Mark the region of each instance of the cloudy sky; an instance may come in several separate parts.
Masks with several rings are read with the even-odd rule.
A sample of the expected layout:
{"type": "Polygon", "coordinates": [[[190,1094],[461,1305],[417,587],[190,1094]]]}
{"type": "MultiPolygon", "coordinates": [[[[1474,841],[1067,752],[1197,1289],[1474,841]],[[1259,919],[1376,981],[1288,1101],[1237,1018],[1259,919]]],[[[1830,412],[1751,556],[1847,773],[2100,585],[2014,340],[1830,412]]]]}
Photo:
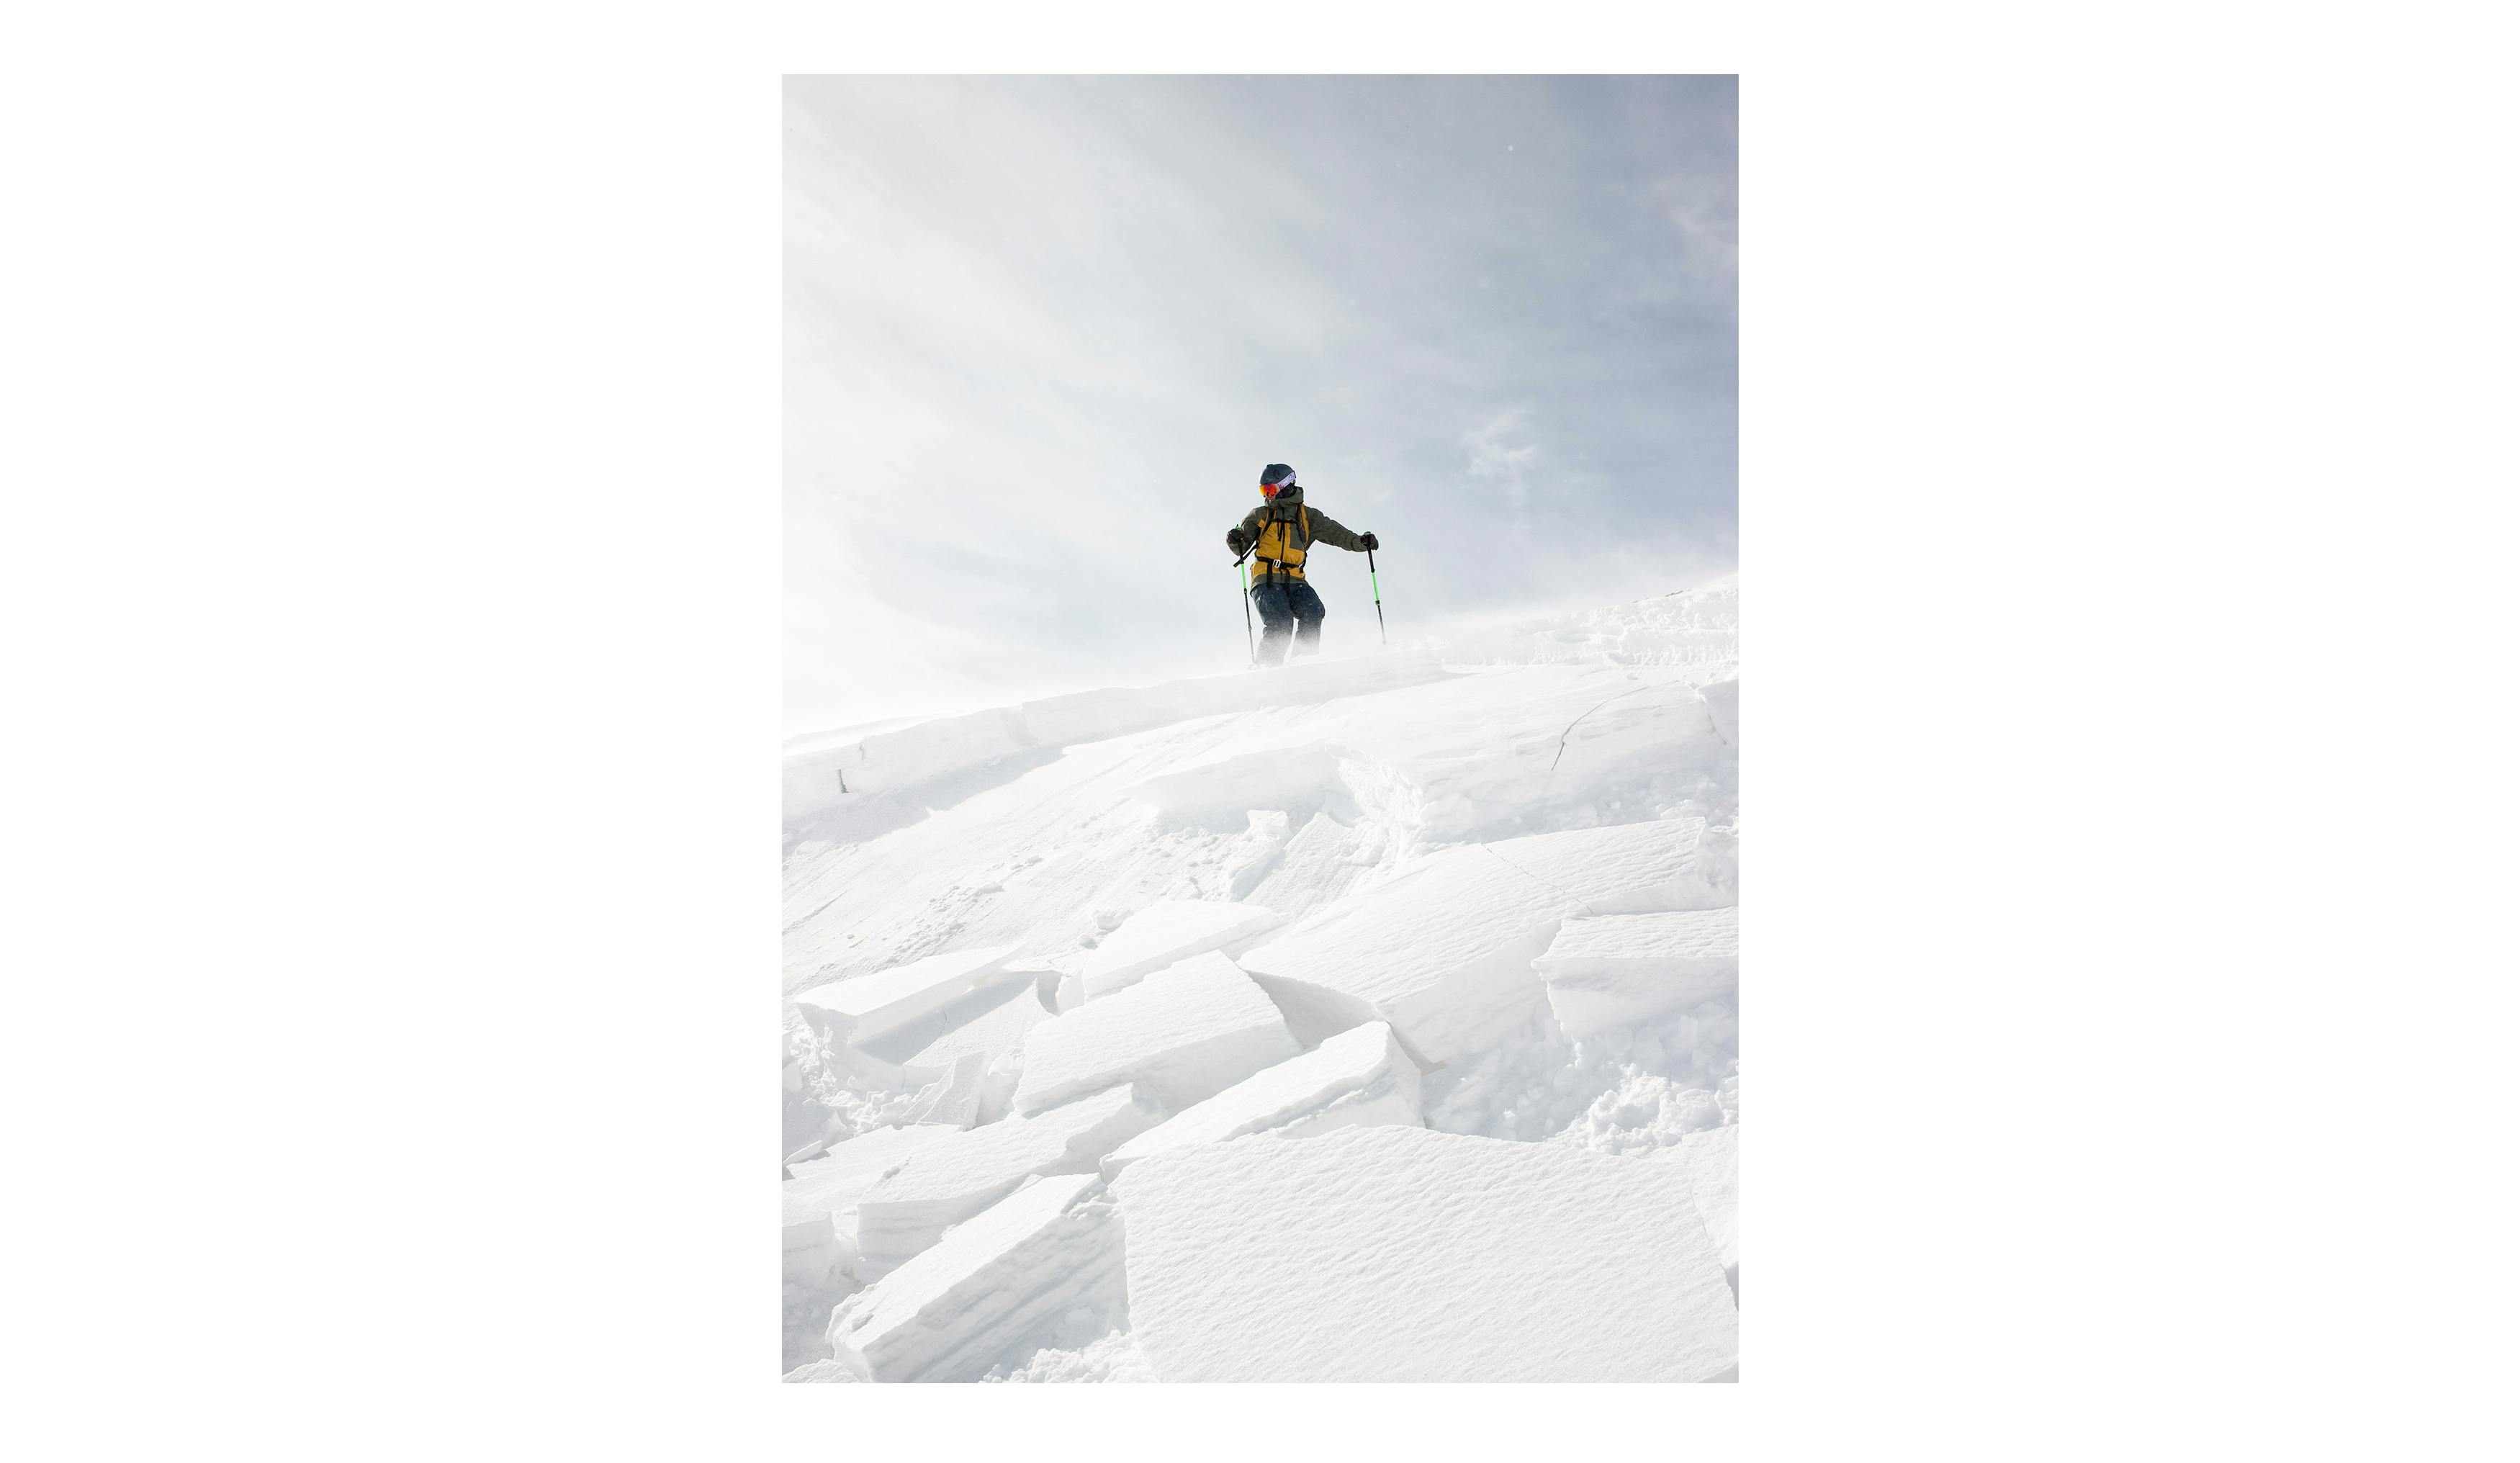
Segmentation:
{"type": "MultiPolygon", "coordinates": [[[[1384,541],[1377,558],[1394,640],[1462,617],[1616,601],[1694,586],[1732,567],[1736,527],[1735,86],[1731,77],[790,78],[785,94],[786,700],[788,732],[971,709],[1051,693],[1242,669],[1246,637],[1223,532],[1253,505],[1263,464],[1292,463],[1315,509],[1384,541]]],[[[1329,606],[1325,649],[1359,648],[1375,635],[1363,556],[1322,549],[1312,578],[1329,606]]]]}

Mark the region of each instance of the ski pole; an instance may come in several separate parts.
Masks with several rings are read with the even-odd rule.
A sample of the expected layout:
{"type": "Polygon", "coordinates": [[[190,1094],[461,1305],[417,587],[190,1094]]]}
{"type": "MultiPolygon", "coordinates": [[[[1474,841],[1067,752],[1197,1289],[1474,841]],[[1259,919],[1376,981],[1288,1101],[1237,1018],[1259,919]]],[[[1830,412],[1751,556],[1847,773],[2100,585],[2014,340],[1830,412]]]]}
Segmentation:
{"type": "Polygon", "coordinates": [[[1382,643],[1386,646],[1388,643],[1387,630],[1378,592],[1378,575],[1374,567],[1373,551],[1368,550],[1370,582],[1372,586],[1373,601],[1376,609],[1378,630],[1380,628],[1382,643]]]}
{"type": "Polygon", "coordinates": [[[1247,650],[1252,664],[1256,666],[1256,643],[1253,640],[1251,620],[1250,598],[1243,588],[1241,567],[1250,551],[1245,551],[1244,554],[1237,558],[1234,563],[1238,584],[1238,597],[1241,599],[1245,614],[1247,650]]]}

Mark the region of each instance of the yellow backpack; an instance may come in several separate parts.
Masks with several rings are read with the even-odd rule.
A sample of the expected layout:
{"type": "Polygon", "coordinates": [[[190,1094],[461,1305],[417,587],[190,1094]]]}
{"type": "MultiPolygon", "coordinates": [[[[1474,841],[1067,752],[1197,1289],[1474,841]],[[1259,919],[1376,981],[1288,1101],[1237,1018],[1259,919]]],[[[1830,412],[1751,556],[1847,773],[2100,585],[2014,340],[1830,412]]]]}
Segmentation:
{"type": "Polygon", "coordinates": [[[1287,531],[1288,520],[1274,517],[1264,521],[1257,547],[1253,551],[1251,581],[1256,584],[1275,578],[1285,578],[1301,582],[1310,535],[1308,507],[1298,506],[1298,515],[1303,530],[1301,544],[1287,531]]]}

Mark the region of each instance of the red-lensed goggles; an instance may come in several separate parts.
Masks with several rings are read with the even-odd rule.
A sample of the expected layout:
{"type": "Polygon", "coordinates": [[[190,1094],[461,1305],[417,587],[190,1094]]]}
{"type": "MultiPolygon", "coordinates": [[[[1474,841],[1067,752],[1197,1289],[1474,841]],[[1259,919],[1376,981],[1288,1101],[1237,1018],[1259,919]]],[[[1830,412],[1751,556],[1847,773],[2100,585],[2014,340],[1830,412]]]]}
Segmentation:
{"type": "Polygon", "coordinates": [[[1273,498],[1281,492],[1294,488],[1296,484],[1294,477],[1290,476],[1284,480],[1275,483],[1261,483],[1260,490],[1265,497],[1273,498]]]}

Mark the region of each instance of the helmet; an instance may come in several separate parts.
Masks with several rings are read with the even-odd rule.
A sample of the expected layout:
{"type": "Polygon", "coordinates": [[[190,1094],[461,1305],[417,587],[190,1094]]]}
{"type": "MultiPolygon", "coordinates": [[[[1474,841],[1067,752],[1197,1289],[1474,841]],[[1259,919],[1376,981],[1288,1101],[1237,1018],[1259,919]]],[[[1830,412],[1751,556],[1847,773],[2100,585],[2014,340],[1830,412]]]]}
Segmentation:
{"type": "Polygon", "coordinates": [[[1275,497],[1281,490],[1296,487],[1296,472],[1290,466],[1280,464],[1269,464],[1262,470],[1260,485],[1264,497],[1275,497]]]}

